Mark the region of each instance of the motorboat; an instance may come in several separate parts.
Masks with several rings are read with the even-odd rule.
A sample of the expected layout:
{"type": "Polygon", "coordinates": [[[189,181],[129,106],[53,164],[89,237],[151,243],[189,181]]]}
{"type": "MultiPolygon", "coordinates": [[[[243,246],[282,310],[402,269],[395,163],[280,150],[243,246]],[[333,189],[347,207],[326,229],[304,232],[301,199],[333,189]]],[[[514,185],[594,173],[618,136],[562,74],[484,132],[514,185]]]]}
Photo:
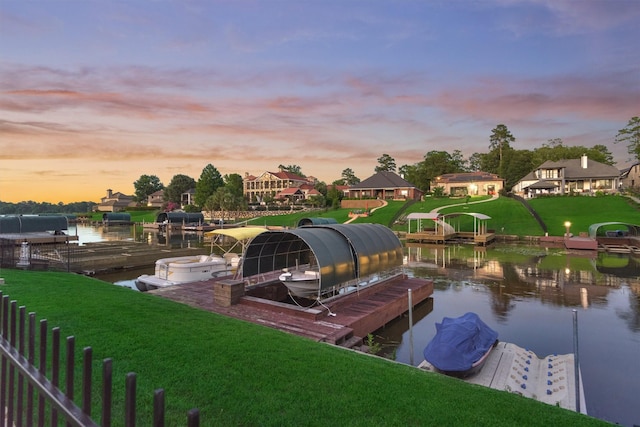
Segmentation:
{"type": "Polygon", "coordinates": [[[287,269],[279,276],[279,280],[286,286],[293,295],[304,298],[311,297],[318,294],[320,275],[320,271],[308,270],[296,270],[290,271],[287,269]]]}
{"type": "Polygon", "coordinates": [[[240,261],[240,256],[222,256],[213,254],[209,255],[186,256],[160,259],[155,262],[155,271],[154,275],[140,275],[135,282],[137,288],[141,291],[146,291],[186,283],[208,280],[214,278],[233,274],[240,261]]]}
{"type": "Polygon", "coordinates": [[[244,253],[244,247],[249,240],[268,230],[258,227],[240,227],[221,230],[215,230],[204,234],[212,238],[212,250],[210,255],[198,255],[158,259],[155,263],[155,270],[153,275],[140,275],[135,282],[139,291],[146,291],[187,283],[210,280],[216,278],[233,275],[241,264],[242,256],[231,251],[240,243],[244,253]],[[215,239],[220,237],[229,237],[236,240],[235,244],[222,255],[213,253],[213,247],[215,239]]]}
{"type": "Polygon", "coordinates": [[[475,374],[481,370],[491,351],[498,342],[498,333],[483,322],[476,313],[469,312],[457,318],[451,318],[445,317],[441,323],[436,323],[436,334],[425,348],[423,353],[426,361],[438,371],[444,374],[460,378],[465,378],[475,374]]]}

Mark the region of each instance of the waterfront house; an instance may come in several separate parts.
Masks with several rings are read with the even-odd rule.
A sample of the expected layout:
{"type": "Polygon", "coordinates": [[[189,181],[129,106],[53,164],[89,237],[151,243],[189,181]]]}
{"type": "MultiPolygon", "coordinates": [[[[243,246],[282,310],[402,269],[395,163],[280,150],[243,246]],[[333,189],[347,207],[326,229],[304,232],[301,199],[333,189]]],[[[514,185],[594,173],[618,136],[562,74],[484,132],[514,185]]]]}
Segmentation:
{"type": "Polygon", "coordinates": [[[393,172],[387,171],[377,173],[355,185],[349,187],[348,192],[348,197],[354,199],[409,200],[407,199],[417,200],[421,199],[423,192],[415,186],[393,172]]]}
{"type": "Polygon", "coordinates": [[[243,181],[245,198],[251,202],[263,202],[270,198],[275,198],[284,191],[291,188],[300,189],[304,199],[306,189],[313,188],[316,182],[315,178],[311,177],[304,177],[288,171],[281,170],[278,172],[264,172],[257,177],[246,173],[243,181]]]}
{"type": "Polygon", "coordinates": [[[495,174],[479,171],[467,173],[453,173],[440,175],[431,180],[429,189],[433,192],[436,187],[443,187],[443,193],[453,196],[480,195],[491,195],[498,194],[504,187],[504,179],[495,174]]]}
{"type": "Polygon", "coordinates": [[[194,197],[195,193],[195,188],[191,188],[181,194],[181,199],[180,203],[182,208],[186,207],[188,205],[195,205],[194,197]]]}
{"type": "Polygon", "coordinates": [[[625,189],[631,189],[640,190],[640,162],[636,162],[627,168],[626,168],[621,171],[620,180],[621,188],[625,189]]]}
{"type": "Polygon", "coordinates": [[[524,197],[533,197],[543,194],[559,194],[580,193],[591,194],[597,191],[612,193],[618,190],[620,182],[620,172],[617,168],[589,159],[585,154],[579,159],[569,159],[557,161],[547,161],[518,181],[512,189],[513,192],[524,197]]]}
{"type": "Polygon", "coordinates": [[[112,189],[108,189],[106,196],[101,198],[101,202],[96,206],[96,211],[103,212],[117,212],[122,211],[130,207],[135,207],[138,205],[134,200],[134,196],[126,195],[120,192],[113,192],[112,189]]]}
{"type": "Polygon", "coordinates": [[[164,205],[164,190],[159,190],[147,196],[147,206],[149,207],[160,208],[164,205]]]}

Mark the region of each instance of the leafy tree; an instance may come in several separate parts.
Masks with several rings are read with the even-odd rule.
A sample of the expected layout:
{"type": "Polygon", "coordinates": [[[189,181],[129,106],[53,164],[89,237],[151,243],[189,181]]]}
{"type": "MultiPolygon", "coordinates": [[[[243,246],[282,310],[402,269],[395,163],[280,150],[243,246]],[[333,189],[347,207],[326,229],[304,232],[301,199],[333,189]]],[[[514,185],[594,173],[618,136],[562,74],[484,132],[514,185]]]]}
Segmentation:
{"type": "Polygon", "coordinates": [[[351,168],[347,168],[343,170],[341,175],[342,179],[342,185],[349,185],[349,186],[357,184],[361,182],[361,181],[357,176],[356,177],[354,172],[351,168]]]}
{"type": "Polygon", "coordinates": [[[340,203],[343,197],[343,192],[338,189],[335,185],[343,185],[334,183],[335,184],[327,188],[326,199],[326,205],[336,209],[340,207],[340,203]]]}
{"type": "Polygon", "coordinates": [[[224,186],[219,188],[206,200],[205,205],[206,209],[212,212],[217,210],[221,211],[221,216],[224,221],[226,212],[241,210],[246,208],[246,202],[242,195],[234,194],[232,188],[224,186]]]}
{"type": "Polygon", "coordinates": [[[500,175],[503,175],[503,153],[505,149],[510,147],[510,143],[515,142],[515,138],[504,124],[500,124],[492,130],[492,134],[490,136],[490,143],[489,147],[491,151],[498,150],[498,170],[500,175]]]}
{"type": "Polygon", "coordinates": [[[509,190],[522,178],[532,171],[537,165],[533,163],[533,153],[528,150],[516,150],[509,148],[504,152],[505,162],[503,174],[501,178],[505,179],[505,189],[509,190]]]}
{"type": "Polygon", "coordinates": [[[243,197],[244,193],[244,189],[243,180],[242,176],[236,173],[232,173],[234,174],[225,175],[223,179],[224,179],[224,185],[230,192],[236,196],[243,197]]]}
{"type": "Polygon", "coordinates": [[[405,165],[401,168],[404,174],[405,179],[413,184],[418,188],[426,192],[430,190],[431,181],[436,177],[445,174],[463,172],[465,171],[465,161],[462,154],[459,150],[455,150],[453,154],[443,151],[432,150],[425,155],[423,160],[415,165],[411,166],[405,165]]]}
{"type": "Polygon", "coordinates": [[[377,159],[379,165],[375,167],[375,172],[396,172],[396,166],[395,159],[391,157],[391,156],[387,154],[383,154],[382,156],[377,159]]]}
{"type": "Polygon", "coordinates": [[[281,170],[296,174],[297,175],[301,177],[307,177],[301,171],[301,167],[298,165],[288,165],[286,166],[281,164],[277,167],[281,170]]]}
{"type": "Polygon", "coordinates": [[[314,190],[315,189],[319,192],[325,197],[326,197],[327,191],[328,191],[326,183],[322,181],[318,181],[314,186],[314,190]]]}
{"type": "Polygon", "coordinates": [[[595,144],[591,149],[587,150],[587,155],[591,158],[602,163],[608,164],[613,166],[616,162],[615,162],[612,154],[609,150],[607,146],[600,144],[595,144]],[[599,160],[601,155],[603,157],[599,160]]]}
{"type": "Polygon", "coordinates": [[[619,130],[614,143],[618,143],[622,142],[627,144],[628,153],[634,156],[638,160],[640,160],[640,117],[634,115],[629,121],[626,127],[619,130]]]}
{"type": "Polygon", "coordinates": [[[173,177],[171,181],[164,190],[164,198],[167,202],[171,202],[180,205],[181,201],[181,195],[187,191],[196,187],[196,181],[192,178],[186,175],[178,174],[173,177]]]}
{"type": "MultiPolygon", "coordinates": [[[[614,164],[613,156],[606,146],[602,145],[595,145],[591,148],[587,148],[583,146],[565,146],[560,138],[556,138],[550,140],[539,148],[534,149],[532,153],[532,163],[534,168],[542,164],[546,161],[557,161],[569,159],[579,159],[582,155],[586,155],[591,159],[598,162],[610,165],[614,164]]],[[[521,176],[525,176],[528,172],[524,172],[521,176]]]]}
{"type": "Polygon", "coordinates": [[[474,153],[469,157],[468,162],[468,171],[470,172],[481,171],[481,158],[482,154],[478,153],[474,153]]]}
{"type": "Polygon", "coordinates": [[[137,202],[142,203],[147,202],[148,196],[156,192],[164,189],[164,186],[156,175],[141,175],[140,178],[133,183],[135,191],[134,198],[137,202]]]}
{"type": "Polygon", "coordinates": [[[219,171],[212,165],[208,164],[203,169],[199,179],[195,187],[194,201],[197,206],[203,206],[208,198],[210,196],[220,187],[224,185],[223,179],[219,171]]]}

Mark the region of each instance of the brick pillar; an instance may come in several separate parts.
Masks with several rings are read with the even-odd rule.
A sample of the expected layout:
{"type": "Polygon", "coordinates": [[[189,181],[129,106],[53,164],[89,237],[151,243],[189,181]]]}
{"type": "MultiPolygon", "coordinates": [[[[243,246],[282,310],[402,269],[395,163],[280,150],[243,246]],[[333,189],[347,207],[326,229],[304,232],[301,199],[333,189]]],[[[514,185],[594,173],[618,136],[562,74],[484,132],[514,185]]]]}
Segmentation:
{"type": "Polygon", "coordinates": [[[226,307],[237,304],[241,297],[245,296],[244,282],[231,280],[222,280],[214,283],[214,303],[226,307]]]}

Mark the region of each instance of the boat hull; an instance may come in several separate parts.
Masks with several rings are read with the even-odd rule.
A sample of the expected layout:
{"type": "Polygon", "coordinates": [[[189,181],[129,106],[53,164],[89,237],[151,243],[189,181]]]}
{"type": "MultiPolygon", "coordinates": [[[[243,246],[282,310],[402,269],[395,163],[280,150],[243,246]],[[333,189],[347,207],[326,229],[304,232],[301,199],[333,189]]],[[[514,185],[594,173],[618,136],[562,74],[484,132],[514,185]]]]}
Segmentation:
{"type": "Polygon", "coordinates": [[[306,298],[317,296],[319,293],[319,288],[320,284],[319,279],[319,272],[313,271],[295,271],[293,272],[286,272],[280,275],[279,279],[289,290],[292,294],[299,297],[306,298]]]}
{"type": "Polygon", "coordinates": [[[238,259],[233,259],[227,260],[223,257],[217,255],[203,256],[198,256],[180,257],[159,259],[156,262],[154,275],[140,275],[135,282],[137,289],[143,292],[156,289],[187,283],[197,282],[232,275],[237,267],[238,259]]]}

